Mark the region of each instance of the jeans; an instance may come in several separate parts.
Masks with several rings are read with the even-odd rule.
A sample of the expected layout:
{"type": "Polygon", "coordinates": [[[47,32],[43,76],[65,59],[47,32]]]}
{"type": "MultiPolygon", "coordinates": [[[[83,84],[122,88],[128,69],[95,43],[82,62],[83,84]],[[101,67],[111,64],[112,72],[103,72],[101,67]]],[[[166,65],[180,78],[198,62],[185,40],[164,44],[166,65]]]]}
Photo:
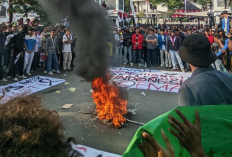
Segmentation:
{"type": "Polygon", "coordinates": [[[144,63],[147,63],[147,47],[143,46],[143,53],[144,57],[143,55],[144,59],[143,57],[144,60],[144,63]]]}
{"type": "Polygon", "coordinates": [[[136,63],[136,57],[138,54],[138,63],[141,64],[141,57],[142,49],[133,49],[133,63],[136,63]]]}
{"type": "Polygon", "coordinates": [[[122,51],[123,45],[119,46],[116,46],[115,60],[115,64],[118,64],[116,65],[121,64],[122,60],[122,51]]]}
{"type": "Polygon", "coordinates": [[[58,63],[57,55],[55,54],[49,54],[47,60],[47,71],[48,73],[52,71],[52,67],[51,67],[53,63],[53,65],[55,70],[58,71],[59,70],[58,63]]]}
{"type": "Polygon", "coordinates": [[[218,59],[217,59],[214,64],[211,65],[216,69],[220,71],[228,72],[225,67],[222,63],[222,60],[218,59]],[[215,68],[215,66],[216,66],[216,67],[215,68]]]}
{"type": "Polygon", "coordinates": [[[169,50],[169,52],[171,56],[173,67],[173,69],[176,69],[177,67],[176,58],[178,62],[181,69],[182,70],[184,70],[184,67],[181,59],[178,52],[176,51],[169,50]]]}
{"type": "Polygon", "coordinates": [[[19,60],[20,56],[20,52],[18,52],[14,51],[13,56],[14,57],[11,57],[10,61],[10,65],[9,69],[8,76],[14,76],[11,78],[15,78],[17,73],[18,73],[19,67],[18,69],[20,61],[19,60]]]}
{"type": "Polygon", "coordinates": [[[166,52],[165,54],[166,50],[162,50],[164,49],[160,50],[160,54],[161,64],[160,66],[165,66],[166,56],[166,52]]]}
{"type": "Polygon", "coordinates": [[[30,52],[25,51],[24,62],[24,71],[26,71],[26,73],[29,73],[30,71],[34,56],[34,52],[32,53],[28,53],[30,52]]]}
{"type": "Polygon", "coordinates": [[[165,63],[166,67],[172,67],[172,62],[170,52],[169,54],[166,50],[165,52],[165,63]]]}
{"type": "Polygon", "coordinates": [[[124,46],[124,63],[127,63],[127,52],[129,55],[129,62],[132,63],[132,45],[130,46],[124,46]]]}
{"type": "Polygon", "coordinates": [[[156,66],[158,63],[158,57],[157,53],[158,53],[157,49],[151,49],[147,48],[147,66],[150,67],[150,63],[154,66],[156,66]]]}

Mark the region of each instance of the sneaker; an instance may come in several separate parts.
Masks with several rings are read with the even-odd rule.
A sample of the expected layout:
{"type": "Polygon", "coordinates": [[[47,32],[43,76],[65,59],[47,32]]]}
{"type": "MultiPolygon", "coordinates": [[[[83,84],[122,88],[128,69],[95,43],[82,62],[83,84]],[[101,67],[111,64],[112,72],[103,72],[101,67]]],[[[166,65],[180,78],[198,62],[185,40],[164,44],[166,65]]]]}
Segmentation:
{"type": "Polygon", "coordinates": [[[28,78],[24,75],[21,76],[19,76],[19,78],[24,79],[28,78]]]}
{"type": "Polygon", "coordinates": [[[128,63],[124,63],[124,67],[126,64],[128,63]]]}
{"type": "Polygon", "coordinates": [[[53,75],[52,71],[51,71],[47,74],[49,75],[53,75]]]}
{"type": "Polygon", "coordinates": [[[141,67],[141,63],[139,63],[139,67],[141,67]]]}
{"type": "Polygon", "coordinates": [[[4,78],[1,80],[0,81],[3,82],[7,82],[8,80],[4,78]]]}
{"type": "Polygon", "coordinates": [[[58,74],[62,73],[58,70],[55,72],[58,74]]]}
{"type": "Polygon", "coordinates": [[[27,72],[26,71],[26,75],[31,76],[31,73],[27,72]]]}
{"type": "Polygon", "coordinates": [[[47,74],[47,70],[44,70],[44,74],[47,74]]]}
{"type": "Polygon", "coordinates": [[[165,65],[161,65],[159,66],[163,68],[164,66],[165,65]]]}
{"type": "Polygon", "coordinates": [[[11,80],[15,81],[18,81],[18,78],[16,77],[11,80]]]}
{"type": "Polygon", "coordinates": [[[187,71],[183,70],[181,71],[184,73],[187,71]]]}
{"type": "Polygon", "coordinates": [[[68,75],[66,73],[62,76],[66,77],[68,75]]]}
{"type": "Polygon", "coordinates": [[[11,79],[11,76],[7,76],[7,80],[11,79]]]}
{"type": "Polygon", "coordinates": [[[57,71],[53,69],[52,72],[55,73],[57,71]]]}

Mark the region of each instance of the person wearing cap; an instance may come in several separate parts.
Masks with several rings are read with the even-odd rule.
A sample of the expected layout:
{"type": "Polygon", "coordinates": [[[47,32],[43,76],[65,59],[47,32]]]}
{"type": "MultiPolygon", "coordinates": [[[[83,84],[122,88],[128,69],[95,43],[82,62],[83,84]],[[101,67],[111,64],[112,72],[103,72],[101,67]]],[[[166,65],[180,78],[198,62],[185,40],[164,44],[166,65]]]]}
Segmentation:
{"type": "Polygon", "coordinates": [[[142,49],[143,39],[143,35],[138,31],[140,31],[138,27],[136,28],[136,32],[137,33],[133,34],[132,38],[133,48],[133,63],[130,65],[133,66],[136,61],[137,59],[138,61],[139,66],[141,66],[141,57],[142,49]],[[138,60],[137,58],[138,55],[138,60]]]}
{"type": "Polygon", "coordinates": [[[30,72],[31,66],[33,61],[35,48],[36,48],[36,37],[34,36],[35,30],[34,32],[34,28],[31,27],[29,30],[29,34],[25,37],[24,44],[25,49],[24,64],[24,70],[26,74],[26,75],[30,76],[31,75],[30,72]]]}
{"type": "Polygon", "coordinates": [[[191,77],[184,82],[182,84],[179,90],[179,106],[192,106],[211,105],[232,104],[232,75],[215,69],[210,65],[215,62],[217,57],[216,57],[215,53],[212,52],[211,48],[211,44],[206,36],[195,34],[193,34],[186,37],[184,41],[183,46],[179,51],[180,56],[185,62],[189,63],[190,67],[191,67],[192,73],[191,77]]]}
{"type": "Polygon", "coordinates": [[[223,13],[222,24],[222,28],[225,32],[227,36],[228,35],[230,28],[230,21],[228,13],[228,11],[223,11],[222,13],[223,13]]]}
{"type": "Polygon", "coordinates": [[[122,33],[121,28],[118,28],[118,30],[116,34],[115,33],[115,38],[116,44],[115,42],[116,49],[115,60],[116,58],[115,63],[115,64],[119,64],[117,63],[121,64],[122,60],[122,55],[123,41],[123,37],[122,33]]]}
{"type": "Polygon", "coordinates": [[[179,55],[179,49],[181,48],[182,44],[180,40],[180,38],[175,35],[175,31],[173,30],[172,29],[171,34],[168,38],[167,41],[167,52],[170,53],[171,59],[172,59],[173,69],[171,70],[177,70],[177,67],[176,58],[182,71],[183,72],[185,72],[184,68],[183,63],[179,55]]]}
{"type": "Polygon", "coordinates": [[[129,63],[132,64],[133,64],[132,57],[132,34],[129,30],[129,28],[126,28],[126,30],[123,34],[123,38],[124,42],[123,41],[124,53],[124,65],[126,65],[128,61],[127,60],[127,52],[129,55],[129,63]]]}

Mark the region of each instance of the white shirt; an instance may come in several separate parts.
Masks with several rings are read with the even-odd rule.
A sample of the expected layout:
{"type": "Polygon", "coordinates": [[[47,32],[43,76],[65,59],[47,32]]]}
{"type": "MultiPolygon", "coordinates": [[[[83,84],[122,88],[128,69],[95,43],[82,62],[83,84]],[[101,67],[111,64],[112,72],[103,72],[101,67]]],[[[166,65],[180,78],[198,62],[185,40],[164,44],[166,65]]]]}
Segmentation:
{"type": "MultiPolygon", "coordinates": [[[[68,39],[66,35],[63,36],[63,50],[62,52],[64,53],[71,52],[71,44],[68,44],[64,43],[66,41],[68,41],[68,39]]],[[[72,35],[70,35],[70,40],[72,40],[72,35]]]]}
{"type": "Polygon", "coordinates": [[[33,52],[38,52],[38,51],[42,44],[42,40],[40,36],[38,35],[36,35],[36,44],[35,51],[33,52]]]}

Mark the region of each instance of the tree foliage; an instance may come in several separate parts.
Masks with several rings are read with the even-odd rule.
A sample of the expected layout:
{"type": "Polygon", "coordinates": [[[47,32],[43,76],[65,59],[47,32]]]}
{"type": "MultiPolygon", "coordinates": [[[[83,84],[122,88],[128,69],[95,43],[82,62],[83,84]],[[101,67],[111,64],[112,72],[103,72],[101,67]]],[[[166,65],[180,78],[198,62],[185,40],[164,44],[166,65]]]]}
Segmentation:
{"type": "Polygon", "coordinates": [[[45,12],[42,5],[39,0],[9,0],[10,4],[9,12],[12,13],[20,13],[26,15],[31,12],[33,12],[37,14],[38,15],[39,15],[41,21],[48,21],[49,17],[47,12],[45,12]]]}
{"type": "Polygon", "coordinates": [[[125,0],[124,3],[124,8],[125,12],[130,13],[131,11],[130,0],[125,0]]]}
{"type": "Polygon", "coordinates": [[[167,6],[168,7],[168,11],[173,11],[179,9],[184,5],[182,1],[183,0],[150,0],[148,1],[152,2],[153,7],[154,6],[157,6],[159,4],[163,4],[163,6],[167,6]]]}

